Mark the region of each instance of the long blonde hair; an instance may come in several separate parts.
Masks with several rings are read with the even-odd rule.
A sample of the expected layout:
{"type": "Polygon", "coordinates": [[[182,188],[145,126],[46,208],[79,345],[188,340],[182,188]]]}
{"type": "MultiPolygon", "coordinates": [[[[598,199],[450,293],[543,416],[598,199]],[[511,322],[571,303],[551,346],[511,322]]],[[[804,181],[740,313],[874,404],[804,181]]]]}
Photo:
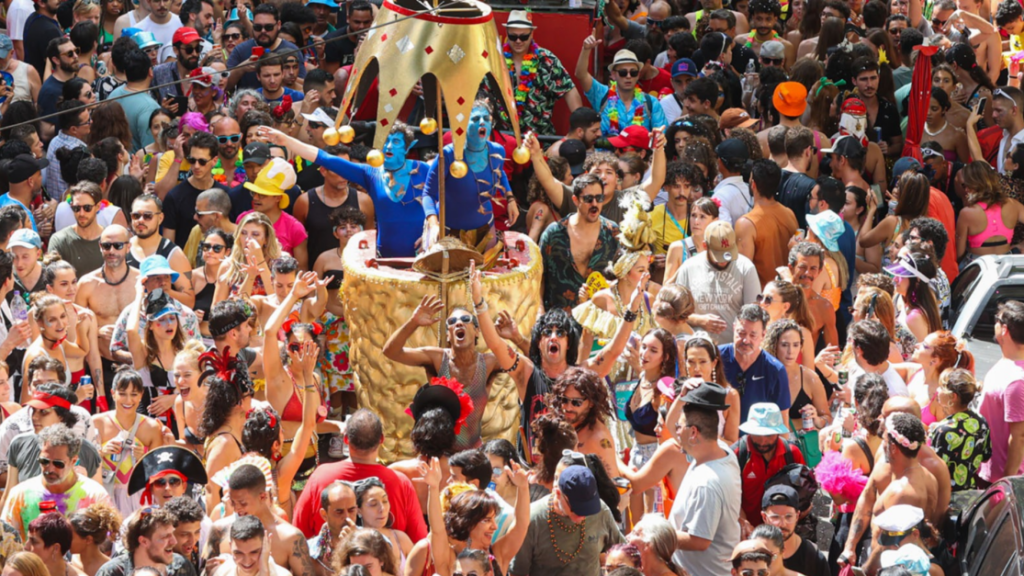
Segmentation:
{"type": "Polygon", "coordinates": [[[245,216],[237,225],[230,259],[231,265],[229,276],[229,282],[237,281],[244,277],[242,270],[246,264],[245,259],[244,242],[239,239],[244,226],[251,223],[263,225],[266,240],[263,247],[263,257],[267,261],[279,258],[282,252],[281,247],[271,222],[265,214],[254,211],[245,216]]]}
{"type": "Polygon", "coordinates": [[[14,554],[6,560],[6,565],[10,566],[16,570],[23,576],[50,576],[49,572],[41,558],[32,552],[22,551],[14,554]]]}

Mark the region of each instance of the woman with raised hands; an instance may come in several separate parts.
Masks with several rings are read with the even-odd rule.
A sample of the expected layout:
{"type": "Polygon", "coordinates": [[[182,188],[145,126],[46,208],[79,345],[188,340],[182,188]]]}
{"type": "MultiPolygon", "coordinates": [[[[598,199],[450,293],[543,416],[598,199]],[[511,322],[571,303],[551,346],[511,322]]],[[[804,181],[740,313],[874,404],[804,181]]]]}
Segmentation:
{"type": "MultiPolygon", "coordinates": [[[[40,356],[48,356],[61,362],[65,369],[65,381],[60,383],[66,386],[77,385],[81,377],[85,375],[84,362],[86,351],[74,341],[78,339],[77,324],[78,317],[73,303],[69,304],[55,295],[47,294],[37,299],[32,310],[32,319],[40,332],[25,352],[21,374],[30,374],[28,368],[32,361],[40,356]],[[78,370],[72,371],[72,361],[77,364],[78,370]],[[68,339],[69,334],[73,335],[71,340],[68,339]]],[[[27,401],[29,395],[28,386],[23,386],[22,391],[22,402],[27,401]]],[[[84,395],[80,395],[79,402],[85,400],[84,395]]],[[[92,390],[90,389],[87,396],[91,398],[92,390]]]]}
{"type": "Polygon", "coordinates": [[[270,261],[281,257],[282,249],[269,218],[262,213],[253,211],[246,215],[238,222],[229,258],[223,260],[217,275],[216,287],[211,306],[229,297],[236,292],[247,297],[254,295],[267,295],[267,289],[271,287],[270,261]]]}

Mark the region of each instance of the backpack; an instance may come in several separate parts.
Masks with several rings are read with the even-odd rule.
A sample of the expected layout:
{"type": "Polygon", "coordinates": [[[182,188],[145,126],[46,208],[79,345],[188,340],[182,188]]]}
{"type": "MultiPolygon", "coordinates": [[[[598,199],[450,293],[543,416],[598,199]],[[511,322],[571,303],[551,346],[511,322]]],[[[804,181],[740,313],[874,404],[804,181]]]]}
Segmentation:
{"type": "MultiPolygon", "coordinates": [[[[745,469],[745,465],[748,463],[750,455],[748,445],[746,438],[741,438],[737,457],[739,461],[739,465],[741,472],[745,469]]],[[[783,439],[785,461],[787,466],[795,463],[792,453],[791,444],[788,440],[783,439]]]]}

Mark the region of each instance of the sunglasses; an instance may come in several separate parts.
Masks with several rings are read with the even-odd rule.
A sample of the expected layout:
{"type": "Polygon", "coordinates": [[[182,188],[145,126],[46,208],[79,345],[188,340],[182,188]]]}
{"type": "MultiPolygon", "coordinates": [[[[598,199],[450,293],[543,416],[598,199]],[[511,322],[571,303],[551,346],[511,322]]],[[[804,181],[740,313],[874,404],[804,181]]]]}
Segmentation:
{"type": "Polygon", "coordinates": [[[215,160],[211,158],[195,158],[190,156],[185,159],[191,164],[197,164],[202,167],[204,167],[215,160]]]}
{"type": "Polygon", "coordinates": [[[447,319],[447,326],[454,326],[456,323],[461,322],[464,324],[472,323],[472,317],[467,314],[461,316],[455,317],[451,317],[447,319]]]}
{"type": "Polygon", "coordinates": [[[747,383],[745,373],[741,371],[737,375],[737,382],[738,386],[737,389],[741,396],[744,392],[746,383],[747,383]]]}
{"type": "Polygon", "coordinates": [[[566,336],[566,332],[561,328],[555,327],[551,327],[541,331],[541,336],[546,336],[561,337],[566,336]]]}
{"type": "Polygon", "coordinates": [[[558,404],[561,405],[570,404],[574,407],[579,408],[583,406],[587,399],[581,398],[571,398],[563,396],[558,396],[558,404]]]}
{"type": "Polygon", "coordinates": [[[152,221],[156,214],[160,213],[148,212],[131,212],[131,219],[134,221],[139,220],[152,221]]]}
{"type": "Polygon", "coordinates": [[[530,39],[533,33],[528,33],[526,34],[508,34],[507,37],[509,42],[524,42],[530,39]]]}
{"type": "Polygon", "coordinates": [[[203,252],[211,251],[216,254],[219,254],[226,250],[226,246],[219,244],[201,243],[200,246],[203,252]]]}
{"type": "Polygon", "coordinates": [[[180,46],[180,49],[184,51],[185,55],[199,54],[201,51],[201,46],[197,44],[195,45],[186,45],[180,46]]]}
{"type": "Polygon", "coordinates": [[[233,135],[221,136],[217,136],[218,144],[237,143],[241,140],[241,134],[235,134],[233,135]]]}
{"type": "Polygon", "coordinates": [[[274,30],[277,25],[276,23],[274,24],[253,24],[252,27],[255,32],[264,32],[264,31],[268,32],[274,30]]]}
{"type": "Polygon", "coordinates": [[[230,34],[222,34],[222,39],[230,41],[235,40],[239,40],[243,37],[241,33],[232,33],[230,34]]]}
{"type": "Polygon", "coordinates": [[[115,250],[119,251],[123,249],[126,244],[125,242],[101,242],[100,244],[101,250],[107,251],[111,250],[115,250]]]}
{"type": "Polygon", "coordinates": [[[653,20],[648,17],[647,24],[648,28],[653,28],[662,29],[664,26],[665,20],[653,20]]]}
{"type": "Polygon", "coordinates": [[[291,352],[296,353],[300,351],[301,347],[302,346],[298,343],[290,343],[288,346],[288,350],[291,352]]]}
{"type": "Polygon", "coordinates": [[[71,209],[72,209],[74,213],[84,212],[87,213],[91,213],[96,205],[94,203],[89,205],[71,205],[71,209]]]}
{"type": "Polygon", "coordinates": [[[945,25],[948,20],[941,20],[937,18],[933,18],[931,21],[933,28],[941,28],[945,26],[945,25]]]}
{"type": "Polygon", "coordinates": [[[169,477],[161,478],[153,481],[153,485],[158,488],[164,488],[168,486],[175,488],[182,485],[182,479],[176,476],[171,476],[169,477]]]}
{"type": "Polygon", "coordinates": [[[775,66],[781,66],[784,60],[781,58],[774,58],[762,57],[761,62],[766,65],[775,66]]]}
{"type": "Polygon", "coordinates": [[[63,56],[71,58],[72,57],[76,57],[80,55],[79,49],[75,48],[75,49],[69,51],[61,54],[63,56]]]}
{"type": "Polygon", "coordinates": [[[616,70],[617,75],[621,78],[628,78],[626,77],[637,78],[640,73],[639,69],[630,69],[626,70],[616,70]]]}
{"type": "Polygon", "coordinates": [[[773,302],[773,297],[769,295],[765,295],[761,294],[756,297],[756,302],[759,304],[771,305],[773,302]]]}
{"type": "Polygon", "coordinates": [[[585,195],[581,196],[582,203],[601,203],[605,200],[605,196],[604,192],[599,194],[591,195],[585,195]]]}
{"type": "Polygon", "coordinates": [[[45,458],[39,458],[38,462],[42,468],[46,468],[52,464],[56,469],[61,470],[65,469],[67,462],[62,460],[53,460],[45,458]]]}

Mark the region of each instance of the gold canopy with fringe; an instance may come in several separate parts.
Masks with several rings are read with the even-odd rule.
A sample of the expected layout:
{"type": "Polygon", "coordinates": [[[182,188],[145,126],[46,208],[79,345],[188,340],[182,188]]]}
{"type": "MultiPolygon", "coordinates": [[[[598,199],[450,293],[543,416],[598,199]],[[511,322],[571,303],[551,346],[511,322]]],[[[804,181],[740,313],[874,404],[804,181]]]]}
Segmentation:
{"type": "MultiPolygon", "coordinates": [[[[489,79],[499,95],[510,118],[517,143],[521,143],[513,89],[490,6],[476,0],[442,0],[436,5],[416,0],[384,0],[371,29],[364,38],[352,68],[335,127],[342,125],[352,104],[361,104],[376,72],[379,83],[376,122],[380,129],[375,131],[374,148],[382,148],[389,131],[405,102],[420,79],[424,80],[423,93],[428,104],[438,91],[431,84],[438,82],[453,140],[455,159],[462,160],[471,109],[481,84],[489,79]]],[[[438,103],[434,102],[426,108],[436,110],[438,103]]]]}

